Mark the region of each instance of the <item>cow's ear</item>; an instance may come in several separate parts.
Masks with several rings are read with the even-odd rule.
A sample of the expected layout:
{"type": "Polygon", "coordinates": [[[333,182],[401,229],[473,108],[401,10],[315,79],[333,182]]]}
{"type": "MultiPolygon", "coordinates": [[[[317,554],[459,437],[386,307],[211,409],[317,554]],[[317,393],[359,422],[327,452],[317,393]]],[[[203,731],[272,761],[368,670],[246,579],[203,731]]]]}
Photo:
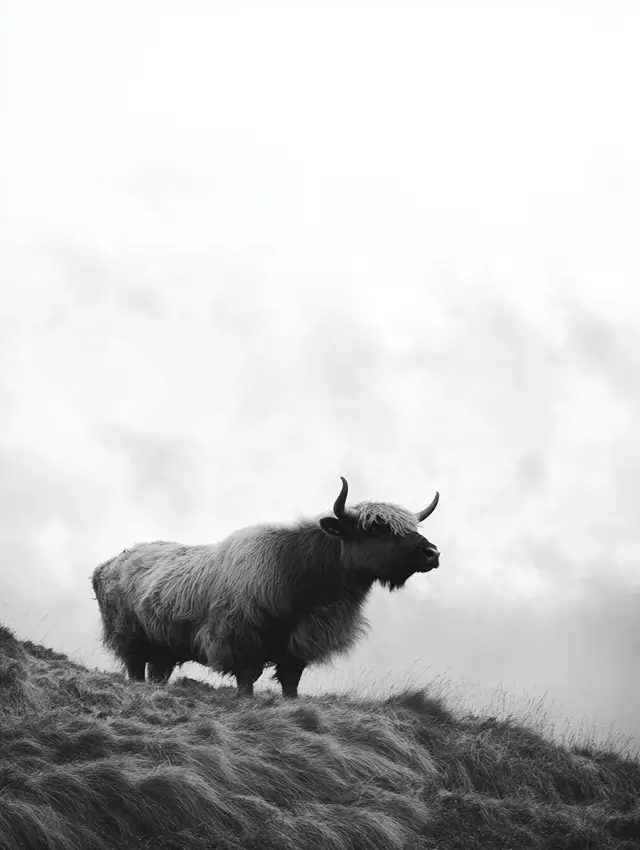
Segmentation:
{"type": "Polygon", "coordinates": [[[344,537],[344,529],[341,522],[337,517],[328,516],[320,519],[319,523],[321,527],[328,535],[338,537],[344,537]]]}

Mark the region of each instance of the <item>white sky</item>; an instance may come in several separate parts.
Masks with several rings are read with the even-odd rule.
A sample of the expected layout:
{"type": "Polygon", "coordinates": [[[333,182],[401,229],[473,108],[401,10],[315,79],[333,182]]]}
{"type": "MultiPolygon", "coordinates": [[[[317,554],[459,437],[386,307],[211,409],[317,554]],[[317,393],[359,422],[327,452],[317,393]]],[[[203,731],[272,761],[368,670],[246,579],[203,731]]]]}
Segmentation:
{"type": "Polygon", "coordinates": [[[633,671],[638,648],[640,417],[640,114],[638,107],[640,7],[618,3],[262,4],[200,2],[5,2],[0,7],[0,173],[1,177],[0,474],[2,572],[0,616],[19,630],[99,664],[97,613],[87,580],[94,565],[136,539],[215,540],[239,525],[317,513],[333,504],[341,473],[349,477],[353,498],[391,499],[418,510],[440,489],[442,501],[425,531],[444,553],[437,575],[415,578],[403,594],[373,597],[371,639],[336,668],[401,679],[413,661],[487,684],[550,688],[571,715],[588,714],[639,733],[640,699],[633,671]]]}

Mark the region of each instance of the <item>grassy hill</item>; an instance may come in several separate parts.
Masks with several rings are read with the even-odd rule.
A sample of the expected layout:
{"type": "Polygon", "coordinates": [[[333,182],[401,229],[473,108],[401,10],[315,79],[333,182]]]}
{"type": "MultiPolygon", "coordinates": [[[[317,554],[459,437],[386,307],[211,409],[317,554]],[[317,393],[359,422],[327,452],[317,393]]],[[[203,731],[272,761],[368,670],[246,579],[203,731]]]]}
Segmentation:
{"type": "Polygon", "coordinates": [[[640,847],[640,764],[635,759],[589,748],[561,748],[528,729],[493,719],[455,717],[442,703],[418,691],[375,702],[334,695],[285,703],[274,693],[239,702],[233,690],[184,679],[163,688],[126,682],[122,675],[87,670],[57,652],[18,639],[0,625],[0,850],[89,850],[243,848],[291,850],[333,850],[423,848],[553,848],[575,850],[640,847]]]}

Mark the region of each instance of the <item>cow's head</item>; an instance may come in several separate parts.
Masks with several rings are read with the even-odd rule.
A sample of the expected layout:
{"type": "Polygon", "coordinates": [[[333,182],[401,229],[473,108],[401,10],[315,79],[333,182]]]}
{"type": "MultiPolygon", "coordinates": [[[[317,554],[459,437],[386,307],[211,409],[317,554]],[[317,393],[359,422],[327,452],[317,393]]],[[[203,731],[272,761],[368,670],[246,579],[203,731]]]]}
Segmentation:
{"type": "Polygon", "coordinates": [[[417,572],[427,572],[439,566],[439,550],[418,531],[418,524],[428,517],[436,508],[439,498],[438,492],[428,507],[416,514],[396,505],[386,503],[364,502],[346,508],[348,482],[342,477],[342,489],[333,506],[334,516],[327,516],[320,519],[320,525],[325,533],[341,540],[343,548],[343,562],[347,569],[363,577],[378,581],[392,590],[402,587],[409,577],[417,572]]]}

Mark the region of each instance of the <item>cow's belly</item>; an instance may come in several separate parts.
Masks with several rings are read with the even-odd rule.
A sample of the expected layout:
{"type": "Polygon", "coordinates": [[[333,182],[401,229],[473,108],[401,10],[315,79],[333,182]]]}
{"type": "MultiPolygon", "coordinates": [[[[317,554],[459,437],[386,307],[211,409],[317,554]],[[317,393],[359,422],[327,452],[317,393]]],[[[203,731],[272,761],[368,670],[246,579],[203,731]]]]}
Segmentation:
{"type": "Polygon", "coordinates": [[[305,616],[291,632],[288,643],[289,653],[310,663],[319,663],[326,661],[334,655],[349,650],[366,631],[367,623],[360,612],[336,606],[328,610],[323,610],[305,616]]]}

